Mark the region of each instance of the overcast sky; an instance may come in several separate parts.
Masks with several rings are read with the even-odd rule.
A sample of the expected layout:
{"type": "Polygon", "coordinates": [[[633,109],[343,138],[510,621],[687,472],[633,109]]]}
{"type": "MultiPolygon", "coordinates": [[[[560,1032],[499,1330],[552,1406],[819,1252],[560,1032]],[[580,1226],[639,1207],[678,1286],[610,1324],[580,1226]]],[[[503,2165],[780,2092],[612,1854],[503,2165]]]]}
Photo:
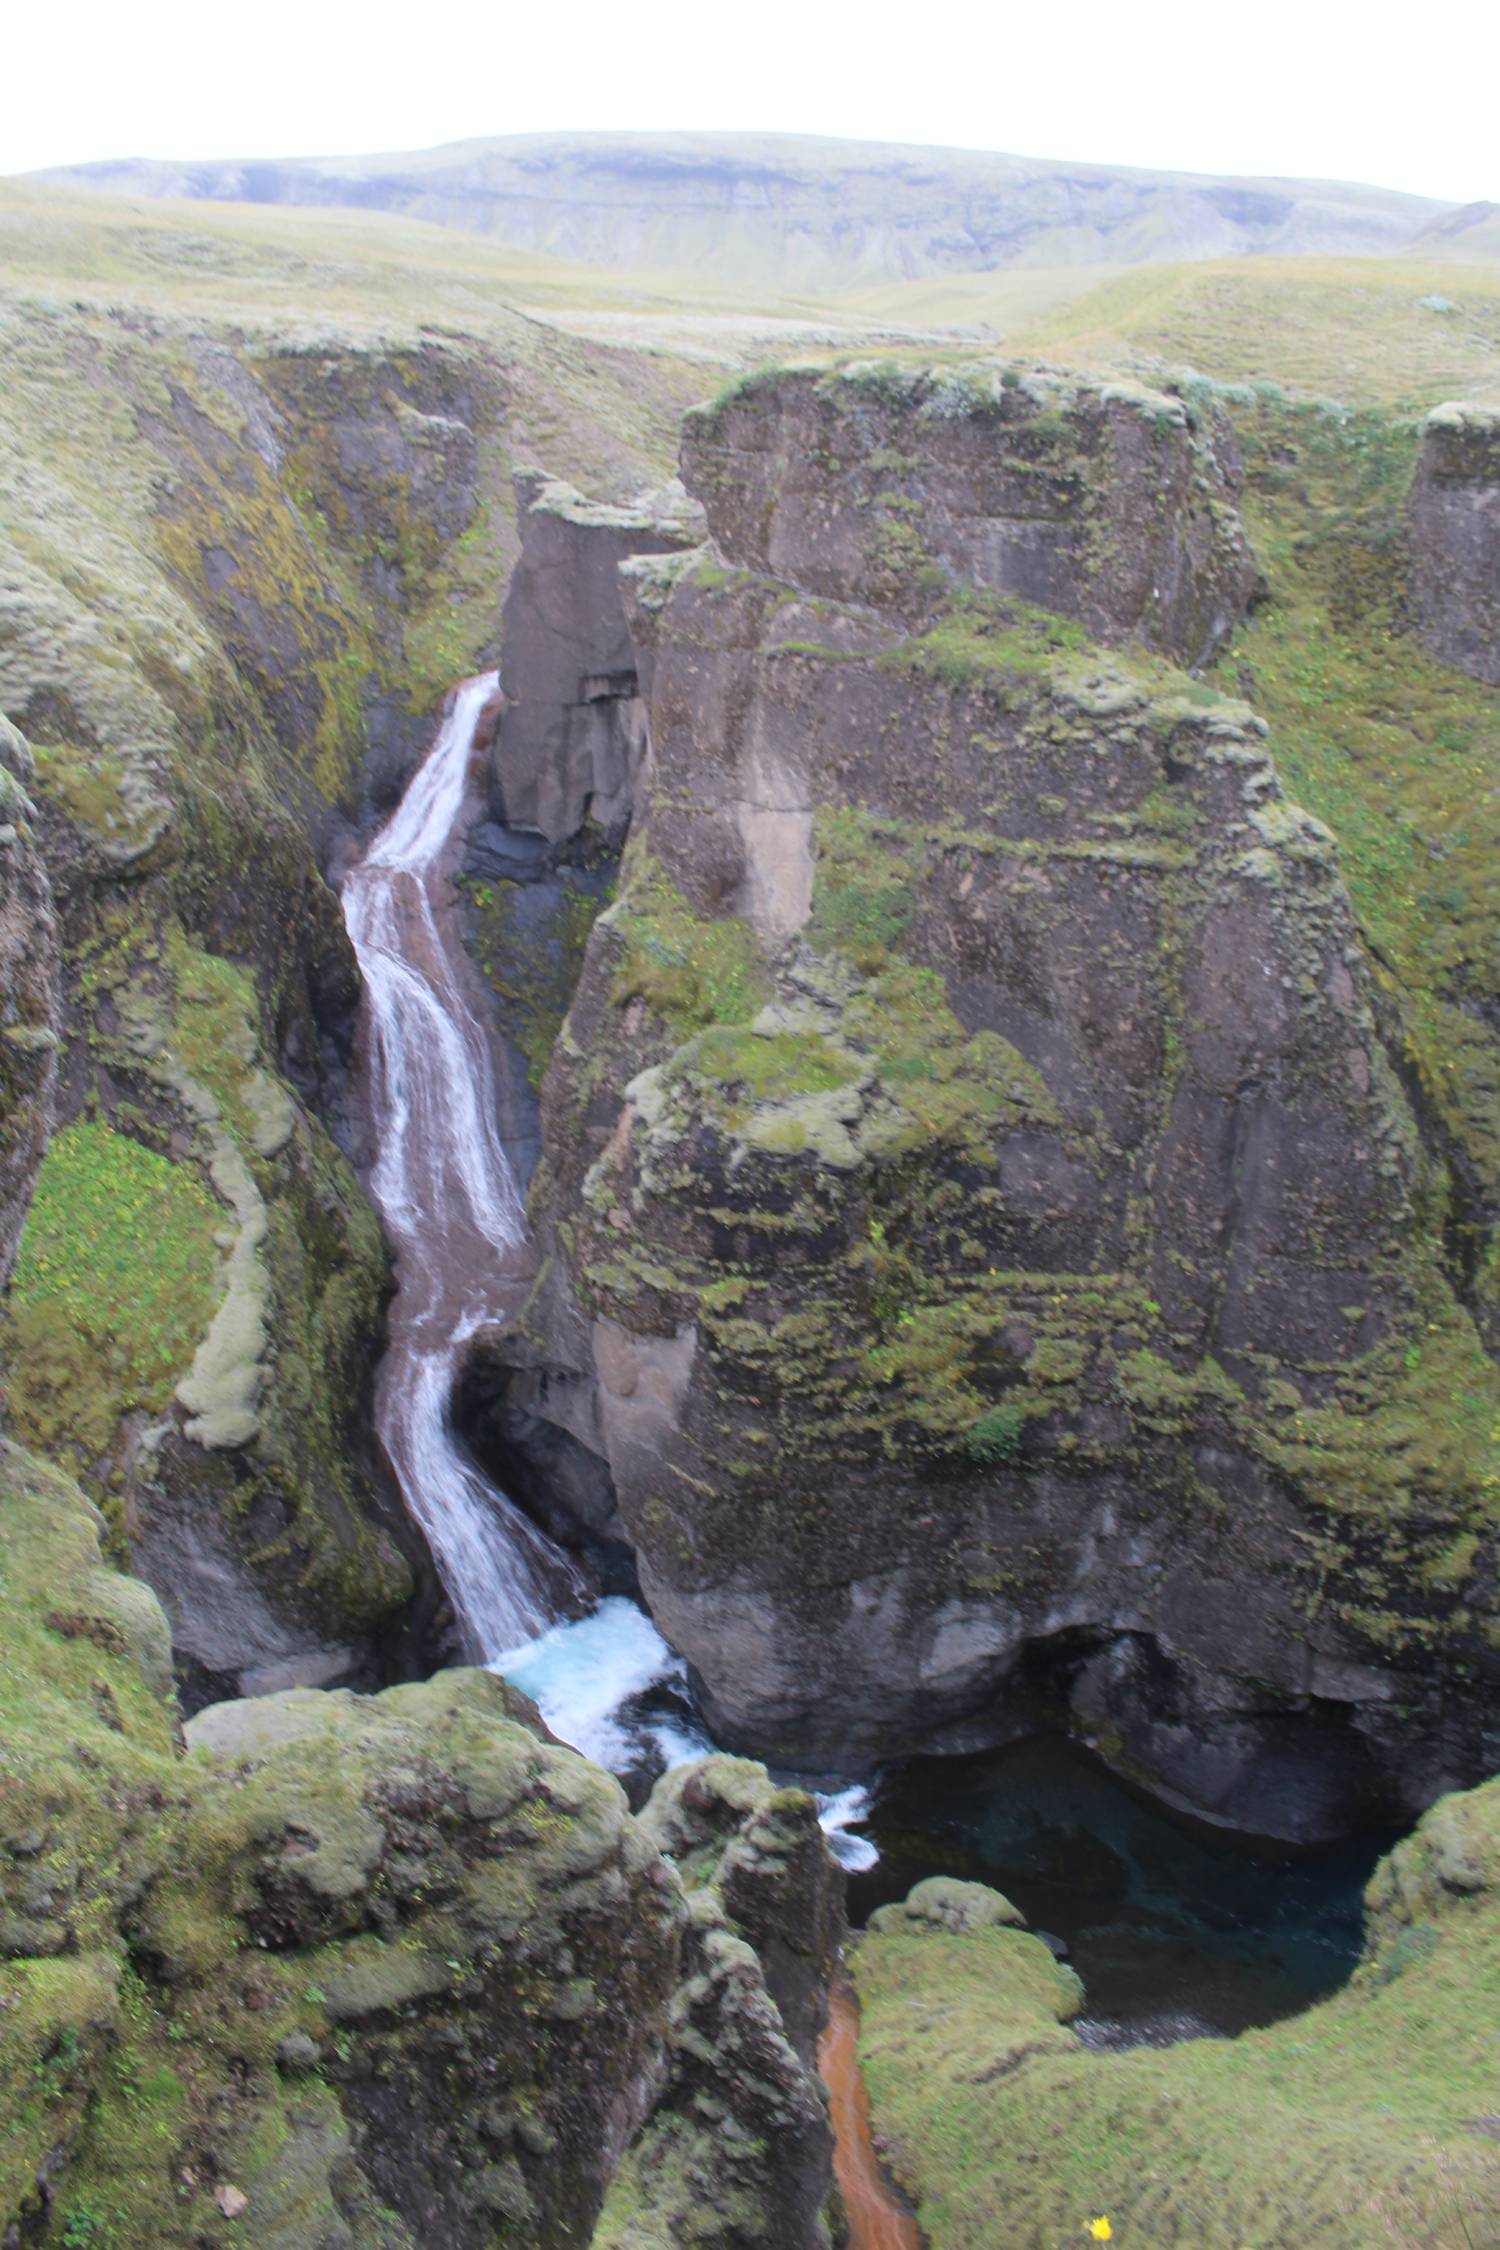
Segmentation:
{"type": "Polygon", "coordinates": [[[1443,9],[1384,19],[1371,0],[1262,0],[1215,7],[1210,0],[1032,0],[1029,6],[873,0],[744,0],[737,7],[679,0],[548,0],[331,5],[328,0],[256,0],[242,9],[196,0],[26,0],[7,24],[0,172],[114,156],[205,157],[395,151],[488,134],[585,129],[776,130],[928,143],[1161,168],[1355,179],[1464,201],[1500,195],[1500,0],[1448,0],[1443,9]]]}

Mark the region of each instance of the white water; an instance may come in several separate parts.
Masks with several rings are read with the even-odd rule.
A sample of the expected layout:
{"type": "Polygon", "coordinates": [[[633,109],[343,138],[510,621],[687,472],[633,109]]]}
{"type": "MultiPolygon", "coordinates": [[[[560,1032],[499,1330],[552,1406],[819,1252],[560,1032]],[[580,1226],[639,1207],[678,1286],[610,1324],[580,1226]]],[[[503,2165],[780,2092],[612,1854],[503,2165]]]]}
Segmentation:
{"type": "MultiPolygon", "coordinates": [[[[636,1604],[616,1595],[579,1617],[586,1596],[579,1574],[523,1514],[481,1475],[453,1437],[449,1407],[464,1345],[480,1326],[501,1319],[524,1270],[525,1215],[499,1135],[497,1093],[488,1041],[469,1001],[465,963],[450,912],[453,863],[474,803],[472,776],[476,730],[499,685],[491,673],[459,685],[433,744],[396,810],[343,883],[342,908],[366,987],[367,1088],[377,1151],[370,1188],[395,1249],[398,1284],[377,1391],[376,1426],[409,1510],[421,1525],[473,1653],[533,1697],[552,1732],[604,1766],[623,1771],[650,1752],[669,1767],[709,1754],[716,1746],[699,1729],[669,1717],[622,1720],[622,1707],[654,1688],[676,1688],[685,1701],[686,1667],[636,1604]]],[[[869,1814],[869,1792],[855,1787],[817,1800],[833,1850],[852,1869],[874,1864],[875,1847],[847,1831],[869,1814]]]]}
{"type": "Polygon", "coordinates": [[[471,800],[475,729],[499,682],[491,673],[458,687],[432,747],[395,812],[342,885],[343,910],[365,985],[368,1087],[377,1152],[370,1188],[395,1249],[398,1286],[376,1401],[376,1426],[407,1505],[422,1527],[474,1655],[484,1661],[543,1630],[581,1597],[577,1574],[524,1516],[479,1474],[454,1440],[448,1409],[464,1343],[513,1299],[525,1244],[524,1214],[499,1136],[497,1098],[488,1044],[469,1002],[458,943],[438,905],[451,894],[451,853],[471,800]]]}

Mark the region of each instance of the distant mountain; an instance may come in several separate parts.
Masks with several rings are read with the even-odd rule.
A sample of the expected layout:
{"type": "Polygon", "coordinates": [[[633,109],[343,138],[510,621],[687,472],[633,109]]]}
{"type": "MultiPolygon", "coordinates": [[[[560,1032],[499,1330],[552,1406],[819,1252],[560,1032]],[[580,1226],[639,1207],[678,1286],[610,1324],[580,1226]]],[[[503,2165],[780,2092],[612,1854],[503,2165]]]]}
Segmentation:
{"type": "Polygon", "coordinates": [[[1346,183],[1172,174],[945,149],[784,136],[725,134],[586,134],[476,140],[409,154],[279,161],[106,162],[53,170],[33,178],[138,195],[386,210],[473,231],[569,260],[626,268],[712,270],[719,278],[794,291],[824,290],[1021,265],[1127,264],[1263,253],[1388,253],[1445,224],[1459,207],[1431,199],[1346,183]]]}
{"type": "Polygon", "coordinates": [[[1500,203],[1493,201],[1477,201],[1445,211],[1427,224],[1413,245],[1425,255],[1444,258],[1465,257],[1500,259],[1500,203]]]}

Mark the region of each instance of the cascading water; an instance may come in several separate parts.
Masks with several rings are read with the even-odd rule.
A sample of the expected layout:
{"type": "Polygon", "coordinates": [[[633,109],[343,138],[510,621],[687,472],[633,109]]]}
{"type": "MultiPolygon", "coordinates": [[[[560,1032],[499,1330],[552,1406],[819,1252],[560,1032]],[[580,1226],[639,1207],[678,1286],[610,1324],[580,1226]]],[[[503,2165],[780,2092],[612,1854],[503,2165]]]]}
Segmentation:
{"type": "MultiPolygon", "coordinates": [[[[376,1397],[377,1429],[409,1509],[421,1525],[474,1657],[502,1671],[533,1696],[554,1732],[603,1764],[673,1763],[711,1751],[713,1744],[680,1712],[640,1710],[629,1726],[620,1714],[657,1688],[685,1697],[684,1668],[642,1611],[618,1596],[593,1606],[577,1571],[479,1471],[452,1434],[450,1402],[464,1346],[479,1327],[504,1317],[527,1266],[524,1215],[499,1133],[497,1093],[488,1039],[469,1001],[467,967],[451,911],[451,874],[468,824],[478,809],[471,778],[477,729],[500,684],[493,672],[464,682],[454,692],[435,740],[398,807],[343,883],[343,911],[365,984],[367,1089],[377,1154],[369,1185],[396,1252],[397,1287],[376,1397]]],[[[873,1848],[846,1831],[865,1816],[868,1795],[856,1787],[821,1800],[833,1847],[853,1867],[874,1861],[873,1848]]]]}
{"type": "Polygon", "coordinates": [[[469,1003],[458,940],[440,906],[451,879],[451,857],[471,795],[471,771],[477,723],[499,687],[491,673],[457,687],[433,745],[397,808],[343,884],[343,910],[365,984],[368,1090],[377,1154],[369,1185],[396,1252],[398,1288],[376,1399],[377,1429],[408,1507],[424,1531],[473,1655],[486,1663],[581,1606],[582,1586],[562,1555],[470,1464],[451,1434],[449,1404],[463,1345],[480,1325],[499,1318],[516,1287],[525,1245],[524,1215],[499,1136],[493,1069],[486,1039],[469,1003]]]}

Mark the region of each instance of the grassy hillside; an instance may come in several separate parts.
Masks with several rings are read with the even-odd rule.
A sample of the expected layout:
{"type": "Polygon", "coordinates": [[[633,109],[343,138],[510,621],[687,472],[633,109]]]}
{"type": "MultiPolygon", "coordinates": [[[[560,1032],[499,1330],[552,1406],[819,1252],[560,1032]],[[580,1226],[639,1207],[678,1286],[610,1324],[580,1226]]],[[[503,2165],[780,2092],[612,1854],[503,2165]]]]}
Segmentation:
{"type": "MultiPolygon", "coordinates": [[[[1500,399],[1500,263],[1436,264],[1410,259],[1306,259],[1225,262],[1144,270],[1116,277],[1010,331],[1009,343],[1066,360],[1111,363],[1135,353],[1231,382],[1272,380],[1312,393],[1415,412],[1448,397],[1500,399]]],[[[968,317],[984,317],[970,299],[968,317]]]]}

